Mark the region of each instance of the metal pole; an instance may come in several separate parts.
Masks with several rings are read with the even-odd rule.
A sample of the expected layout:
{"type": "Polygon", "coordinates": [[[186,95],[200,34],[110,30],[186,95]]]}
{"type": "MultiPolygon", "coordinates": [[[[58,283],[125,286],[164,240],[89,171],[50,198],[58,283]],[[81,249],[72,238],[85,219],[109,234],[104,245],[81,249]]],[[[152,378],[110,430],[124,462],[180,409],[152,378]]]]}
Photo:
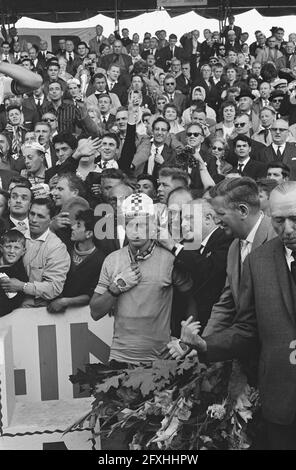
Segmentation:
{"type": "Polygon", "coordinates": [[[119,26],[118,9],[118,0],[114,0],[114,13],[115,27],[115,31],[118,31],[119,33],[119,26]]]}

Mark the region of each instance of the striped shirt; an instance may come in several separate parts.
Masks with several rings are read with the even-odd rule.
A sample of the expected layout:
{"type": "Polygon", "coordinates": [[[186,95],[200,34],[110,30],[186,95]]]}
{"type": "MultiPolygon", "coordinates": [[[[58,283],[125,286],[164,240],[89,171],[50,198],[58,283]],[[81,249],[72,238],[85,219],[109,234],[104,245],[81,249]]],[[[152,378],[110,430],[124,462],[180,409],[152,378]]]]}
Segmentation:
{"type": "Polygon", "coordinates": [[[76,126],[80,126],[81,113],[79,108],[75,107],[73,104],[64,102],[59,106],[57,110],[56,110],[51,102],[43,104],[45,105],[42,108],[42,113],[46,113],[50,112],[56,115],[58,119],[58,124],[59,132],[66,132],[75,133],[76,126]]]}

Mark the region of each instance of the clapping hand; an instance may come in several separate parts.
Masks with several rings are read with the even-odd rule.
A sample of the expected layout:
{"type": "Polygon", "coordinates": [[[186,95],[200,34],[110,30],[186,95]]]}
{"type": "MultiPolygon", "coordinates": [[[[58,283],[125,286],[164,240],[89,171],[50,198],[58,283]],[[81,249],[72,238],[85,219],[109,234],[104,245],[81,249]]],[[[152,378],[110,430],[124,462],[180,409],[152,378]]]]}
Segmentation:
{"type": "Polygon", "coordinates": [[[90,136],[88,139],[82,139],[78,142],[78,146],[76,150],[72,156],[75,159],[81,158],[83,156],[90,156],[94,154],[95,153],[99,152],[102,147],[102,142],[100,138],[98,137],[94,139],[93,140],[90,136]]]}

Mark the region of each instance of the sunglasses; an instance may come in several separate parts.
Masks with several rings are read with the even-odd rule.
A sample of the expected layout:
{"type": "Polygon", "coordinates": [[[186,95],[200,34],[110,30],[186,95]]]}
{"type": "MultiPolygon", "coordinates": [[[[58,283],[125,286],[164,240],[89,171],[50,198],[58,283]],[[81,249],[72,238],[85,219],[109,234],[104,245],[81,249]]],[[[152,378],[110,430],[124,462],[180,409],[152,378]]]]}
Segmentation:
{"type": "Polygon", "coordinates": [[[237,128],[244,127],[246,124],[247,123],[236,123],[234,124],[235,128],[237,128]]]}
{"type": "Polygon", "coordinates": [[[289,130],[285,128],[284,128],[271,128],[271,131],[274,132],[285,132],[289,130]]]}
{"type": "Polygon", "coordinates": [[[175,83],[173,82],[166,82],[166,85],[175,85],[175,83]]]}
{"type": "Polygon", "coordinates": [[[195,137],[201,136],[202,135],[201,133],[193,132],[187,132],[187,136],[190,137],[194,136],[195,137]]]}
{"type": "Polygon", "coordinates": [[[43,121],[41,122],[47,122],[50,121],[48,122],[53,122],[57,119],[55,118],[45,118],[41,120],[43,121]]]}
{"type": "Polygon", "coordinates": [[[215,150],[222,151],[223,149],[223,147],[221,147],[213,146],[212,149],[215,150]]]}
{"type": "Polygon", "coordinates": [[[272,102],[277,103],[281,103],[282,101],[282,99],[273,99],[272,102]]]}

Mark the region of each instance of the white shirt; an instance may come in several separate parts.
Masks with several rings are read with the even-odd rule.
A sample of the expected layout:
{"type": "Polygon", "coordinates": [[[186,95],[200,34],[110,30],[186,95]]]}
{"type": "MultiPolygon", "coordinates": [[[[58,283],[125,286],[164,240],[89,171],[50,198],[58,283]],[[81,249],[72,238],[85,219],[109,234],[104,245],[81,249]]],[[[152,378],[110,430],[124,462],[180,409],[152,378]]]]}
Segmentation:
{"type": "Polygon", "coordinates": [[[109,90],[113,90],[112,89],[115,85],[117,82],[117,81],[114,82],[107,80],[108,88],[109,90]]]}
{"type": "Polygon", "coordinates": [[[249,233],[246,239],[245,240],[241,240],[241,263],[243,263],[247,255],[251,252],[252,248],[252,245],[254,241],[255,236],[261,222],[264,217],[264,213],[262,211],[258,220],[249,233]]]}
{"type": "Polygon", "coordinates": [[[272,146],[276,154],[277,154],[278,149],[280,150],[281,154],[282,156],[284,151],[285,151],[286,143],[283,144],[279,146],[273,143],[272,142],[272,146]]]}
{"type": "Polygon", "coordinates": [[[292,250],[286,247],[285,248],[285,256],[288,267],[291,272],[291,263],[296,260],[294,258],[292,255],[292,250]]]}
{"type": "Polygon", "coordinates": [[[151,148],[151,152],[148,161],[148,168],[147,170],[148,174],[152,175],[153,173],[154,168],[155,164],[155,158],[156,154],[160,155],[163,149],[164,145],[160,146],[161,147],[156,147],[155,144],[152,144],[151,148]]]}
{"type": "Polygon", "coordinates": [[[52,161],[50,148],[49,146],[46,150],[45,154],[45,158],[47,166],[48,169],[52,167],[52,161]]]}
{"type": "Polygon", "coordinates": [[[44,101],[44,95],[39,98],[34,97],[34,99],[36,106],[38,105],[38,101],[40,102],[40,106],[42,106],[44,101]]]}

